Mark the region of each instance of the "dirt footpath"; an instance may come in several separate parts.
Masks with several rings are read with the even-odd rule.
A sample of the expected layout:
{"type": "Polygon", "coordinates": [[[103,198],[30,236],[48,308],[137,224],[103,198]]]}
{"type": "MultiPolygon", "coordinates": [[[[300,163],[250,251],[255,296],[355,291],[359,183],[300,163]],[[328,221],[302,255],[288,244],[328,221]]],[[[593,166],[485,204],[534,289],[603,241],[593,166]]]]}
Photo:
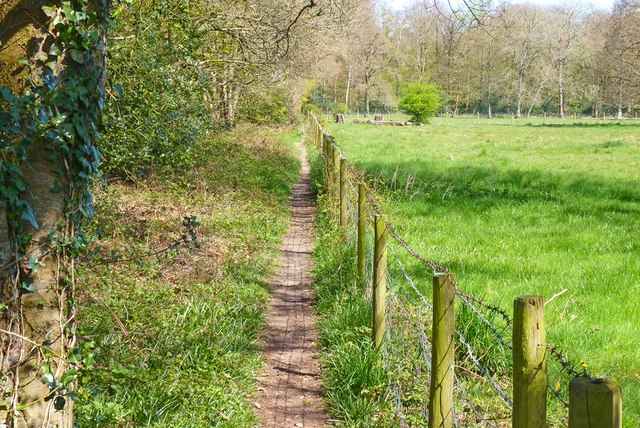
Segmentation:
{"type": "Polygon", "coordinates": [[[272,294],[263,348],[263,354],[267,364],[259,378],[261,386],[257,404],[257,414],[261,421],[259,427],[325,427],[327,422],[322,399],[319,372],[318,353],[316,347],[317,335],[313,293],[309,287],[313,280],[311,275],[313,242],[313,219],[316,208],[313,203],[310,190],[310,166],[306,156],[306,148],[301,143],[299,147],[302,169],[293,190],[291,203],[293,212],[290,226],[281,248],[282,265],[277,273],[271,280],[272,294]]]}

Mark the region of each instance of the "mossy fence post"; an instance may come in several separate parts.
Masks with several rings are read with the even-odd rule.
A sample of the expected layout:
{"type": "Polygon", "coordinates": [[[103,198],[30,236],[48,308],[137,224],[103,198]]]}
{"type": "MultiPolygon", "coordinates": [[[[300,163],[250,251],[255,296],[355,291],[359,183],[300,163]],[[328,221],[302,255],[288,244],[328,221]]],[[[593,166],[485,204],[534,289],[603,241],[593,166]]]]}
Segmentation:
{"type": "Polygon", "coordinates": [[[429,405],[429,415],[428,428],[449,428],[453,426],[454,341],[455,315],[454,309],[455,303],[455,276],[451,273],[440,273],[433,276],[433,320],[431,378],[429,405]]]}
{"type": "Polygon", "coordinates": [[[593,379],[582,377],[574,379],[570,382],[569,419],[569,428],[622,428],[622,394],[620,385],[616,382],[602,379],[593,379]]]}
{"type": "Polygon", "coordinates": [[[365,259],[366,237],[366,190],[363,184],[358,184],[358,203],[357,250],[357,270],[359,279],[363,281],[365,277],[365,259]]]}
{"type": "Polygon", "coordinates": [[[513,345],[513,405],[512,428],[536,428],[546,426],[547,386],[547,351],[544,318],[544,302],[542,296],[525,296],[514,299],[513,345]]]}
{"type": "Polygon", "coordinates": [[[344,232],[346,232],[347,224],[347,200],[348,196],[347,187],[347,160],[341,157],[340,162],[339,185],[339,198],[340,202],[339,211],[339,223],[344,232]]]}
{"type": "Polygon", "coordinates": [[[374,218],[374,228],[375,232],[374,249],[373,291],[372,325],[373,329],[373,336],[375,348],[379,349],[383,343],[386,331],[386,294],[387,272],[387,249],[388,231],[386,225],[380,216],[376,215],[374,218]]]}

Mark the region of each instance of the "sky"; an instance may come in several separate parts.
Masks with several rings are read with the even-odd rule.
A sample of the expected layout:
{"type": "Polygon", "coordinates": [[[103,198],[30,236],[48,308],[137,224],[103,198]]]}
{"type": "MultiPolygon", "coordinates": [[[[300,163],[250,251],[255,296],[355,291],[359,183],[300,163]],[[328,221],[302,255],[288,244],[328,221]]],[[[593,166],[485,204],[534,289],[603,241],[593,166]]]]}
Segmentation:
{"type": "MultiPolygon", "coordinates": [[[[526,3],[538,5],[559,5],[566,4],[567,0],[512,0],[513,3],[526,3]]],[[[579,0],[578,3],[590,4],[600,9],[611,10],[614,0],[579,0]]],[[[399,10],[406,6],[415,2],[417,0],[382,0],[390,9],[399,10]]],[[[451,4],[458,3],[454,0],[451,0],[451,4]]]]}

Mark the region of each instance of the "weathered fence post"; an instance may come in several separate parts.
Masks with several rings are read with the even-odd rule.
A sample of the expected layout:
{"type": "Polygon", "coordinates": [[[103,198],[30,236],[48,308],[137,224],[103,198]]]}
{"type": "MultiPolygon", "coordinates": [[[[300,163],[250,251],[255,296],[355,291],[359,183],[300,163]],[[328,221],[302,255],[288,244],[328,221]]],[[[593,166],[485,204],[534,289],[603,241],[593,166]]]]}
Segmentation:
{"type": "Polygon", "coordinates": [[[340,201],[339,212],[339,223],[341,228],[346,232],[347,220],[347,200],[348,196],[347,187],[347,160],[341,157],[340,162],[339,189],[339,197],[340,201]]]}
{"type": "Polygon", "coordinates": [[[584,377],[574,379],[570,382],[569,419],[569,428],[621,428],[622,424],[622,397],[621,388],[618,382],[598,379],[593,380],[584,377]]]}
{"type": "Polygon", "coordinates": [[[546,338],[544,319],[544,304],[542,296],[525,296],[514,299],[513,345],[513,403],[512,428],[537,428],[546,426],[547,357],[546,338]]]}
{"type": "Polygon", "coordinates": [[[433,276],[433,330],[432,339],[433,345],[432,358],[430,395],[429,400],[429,415],[428,428],[449,428],[453,426],[453,391],[454,339],[455,317],[454,307],[455,301],[455,276],[451,273],[440,273],[433,276]]]}
{"type": "MultiPolygon", "coordinates": [[[[336,204],[339,204],[340,190],[339,186],[340,170],[340,153],[337,147],[333,145],[332,154],[332,168],[333,184],[334,186],[333,191],[333,195],[335,199],[336,204]]],[[[336,213],[336,217],[338,217],[339,213],[340,212],[336,213]]],[[[339,206],[337,206],[337,207],[339,211],[339,206]]]]}
{"type": "Polygon", "coordinates": [[[366,236],[366,191],[364,185],[359,184],[358,189],[358,219],[357,250],[357,271],[360,280],[363,280],[365,276],[365,258],[366,236]]]}
{"type": "Polygon", "coordinates": [[[374,260],[373,283],[373,301],[372,320],[374,344],[376,349],[379,349],[383,342],[386,331],[386,293],[387,271],[387,245],[388,233],[386,225],[380,216],[376,215],[374,218],[375,237],[374,242],[374,260]]]}

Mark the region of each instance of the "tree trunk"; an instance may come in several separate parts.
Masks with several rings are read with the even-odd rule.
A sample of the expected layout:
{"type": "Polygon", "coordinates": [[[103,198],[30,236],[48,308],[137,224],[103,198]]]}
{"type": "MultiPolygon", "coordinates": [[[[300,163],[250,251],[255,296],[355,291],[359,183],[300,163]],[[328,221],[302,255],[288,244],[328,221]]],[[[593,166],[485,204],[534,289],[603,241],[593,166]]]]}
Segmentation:
{"type": "MultiPolygon", "coordinates": [[[[12,158],[4,159],[21,168],[28,189],[20,197],[31,205],[38,228],[24,221],[20,232],[31,235],[30,243],[23,248],[25,255],[19,253],[18,237],[8,220],[8,204],[0,192],[0,292],[5,309],[0,320],[0,361],[2,373],[1,400],[6,400],[0,418],[0,425],[15,428],[69,428],[73,426],[71,400],[67,399],[62,410],[56,411],[54,404],[59,407],[62,390],[53,390],[42,381],[45,368],[50,369],[57,382],[68,367],[65,357],[74,340],[72,333],[73,309],[69,305],[74,262],[61,252],[52,251],[50,237],[53,232],[69,237],[76,232],[64,213],[80,198],[72,191],[68,176],[54,171],[65,170],[64,159],[53,161],[52,152],[44,141],[36,139],[27,150],[27,162],[21,163],[12,158]],[[27,266],[30,259],[39,261],[39,268],[33,271],[27,266]],[[29,293],[22,288],[26,281],[32,281],[29,293]]],[[[0,27],[7,30],[0,32],[0,86],[7,87],[19,94],[23,92],[24,86],[17,61],[26,55],[32,58],[48,49],[51,43],[48,18],[41,8],[52,4],[47,1],[30,1],[8,0],[0,3],[0,27]]],[[[107,45],[103,37],[94,52],[102,62],[107,45]]],[[[64,60],[56,67],[56,73],[63,75],[66,68],[64,60]]],[[[95,7],[107,7],[100,0],[95,7]]],[[[93,74],[99,80],[105,76],[93,74]]],[[[97,105],[89,108],[99,109],[97,105]]]]}
{"type": "Polygon", "coordinates": [[[558,73],[559,95],[559,114],[560,118],[564,118],[564,97],[563,74],[563,61],[561,60],[558,65],[558,73]]]}
{"type": "Polygon", "coordinates": [[[352,66],[350,65],[349,67],[347,84],[346,88],[345,99],[345,103],[347,111],[349,111],[349,101],[350,91],[352,76],[352,66]]]}

